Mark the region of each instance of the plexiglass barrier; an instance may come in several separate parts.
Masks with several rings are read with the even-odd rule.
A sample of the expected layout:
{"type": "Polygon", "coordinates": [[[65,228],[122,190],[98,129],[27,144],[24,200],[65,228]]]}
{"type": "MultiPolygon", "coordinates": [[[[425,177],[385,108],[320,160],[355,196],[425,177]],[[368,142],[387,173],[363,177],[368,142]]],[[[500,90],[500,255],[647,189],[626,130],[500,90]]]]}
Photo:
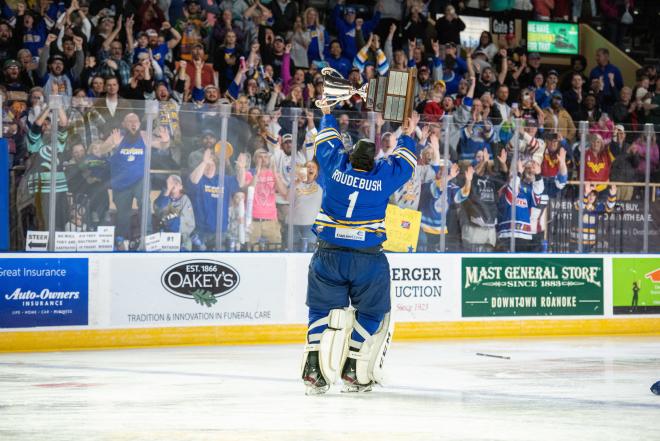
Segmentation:
{"type": "MultiPolygon", "coordinates": [[[[89,252],[94,251],[228,251],[235,252],[280,251],[310,252],[316,248],[316,236],[312,231],[323,197],[325,175],[315,160],[315,141],[321,115],[317,110],[284,107],[276,110],[251,107],[242,98],[233,103],[182,104],[172,99],[135,101],[52,96],[48,98],[35,93],[20,112],[8,101],[2,102],[3,159],[7,164],[9,185],[1,187],[8,204],[8,221],[0,223],[8,240],[3,251],[89,252]]],[[[386,220],[388,240],[385,249],[402,252],[450,252],[649,253],[660,252],[660,202],[657,198],[660,175],[659,153],[654,125],[620,126],[606,120],[576,122],[576,130],[557,129],[530,118],[514,118],[503,121],[482,116],[463,104],[451,111],[444,109],[441,115],[422,115],[414,134],[418,163],[413,177],[391,196],[386,220]]],[[[364,137],[377,143],[377,159],[388,161],[402,129],[371,112],[333,111],[345,150],[364,137]]]]}

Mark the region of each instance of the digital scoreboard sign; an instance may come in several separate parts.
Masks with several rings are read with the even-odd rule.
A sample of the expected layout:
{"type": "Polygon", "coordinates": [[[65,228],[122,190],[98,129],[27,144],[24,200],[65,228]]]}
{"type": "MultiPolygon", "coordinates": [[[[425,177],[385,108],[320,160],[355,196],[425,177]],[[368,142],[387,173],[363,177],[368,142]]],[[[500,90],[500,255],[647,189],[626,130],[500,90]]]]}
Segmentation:
{"type": "Polygon", "coordinates": [[[527,48],[528,52],[535,52],[553,54],[577,54],[579,49],[578,24],[547,22],[529,21],[527,25],[527,48]]]}

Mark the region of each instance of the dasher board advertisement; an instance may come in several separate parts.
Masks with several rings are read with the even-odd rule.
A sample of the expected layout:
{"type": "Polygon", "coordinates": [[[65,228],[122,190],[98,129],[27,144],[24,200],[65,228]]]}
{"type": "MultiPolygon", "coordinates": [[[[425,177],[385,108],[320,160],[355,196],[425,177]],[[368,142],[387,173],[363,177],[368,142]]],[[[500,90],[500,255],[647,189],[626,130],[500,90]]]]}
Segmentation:
{"type": "Polygon", "coordinates": [[[485,257],[483,258],[462,258],[462,317],[519,316],[553,316],[604,315],[603,299],[603,258],[515,258],[485,257]]]}
{"type": "Polygon", "coordinates": [[[276,254],[261,255],[255,254],[173,254],[164,255],[132,256],[111,260],[111,271],[115,276],[111,284],[111,325],[156,327],[177,326],[251,324],[282,323],[286,318],[287,258],[276,254]],[[135,275],[139,267],[139,276],[135,275]]]}

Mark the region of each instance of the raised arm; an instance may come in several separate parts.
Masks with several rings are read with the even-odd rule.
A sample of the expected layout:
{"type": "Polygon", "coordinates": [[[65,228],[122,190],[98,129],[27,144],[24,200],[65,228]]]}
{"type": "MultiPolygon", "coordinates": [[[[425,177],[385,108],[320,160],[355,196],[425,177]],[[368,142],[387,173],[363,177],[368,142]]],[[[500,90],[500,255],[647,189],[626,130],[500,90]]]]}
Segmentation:
{"type": "Polygon", "coordinates": [[[324,98],[320,103],[320,108],[323,114],[320,123],[320,128],[314,143],[314,154],[321,169],[326,173],[332,172],[331,171],[341,153],[343,146],[340,135],[338,131],[338,124],[335,118],[331,114],[331,110],[324,98]]]}
{"type": "Polygon", "coordinates": [[[126,36],[127,40],[126,47],[126,52],[131,54],[131,60],[133,56],[132,54],[135,48],[135,44],[133,31],[134,27],[134,18],[132,15],[127,18],[126,23],[126,36]]]}
{"type": "Polygon", "coordinates": [[[71,69],[71,73],[74,80],[78,80],[84,68],[85,56],[83,50],[83,38],[78,36],[74,36],[73,39],[75,46],[75,60],[74,64],[71,69]]]}
{"type": "Polygon", "coordinates": [[[410,116],[401,128],[401,134],[397,140],[397,144],[388,158],[390,160],[386,163],[390,168],[390,178],[388,183],[391,187],[393,191],[397,189],[411,178],[415,171],[417,164],[417,157],[415,153],[416,143],[412,137],[416,130],[420,118],[416,111],[410,116]]]}
{"type": "Polygon", "coordinates": [[[394,60],[393,53],[393,38],[397,28],[396,24],[392,23],[390,26],[388,35],[385,41],[383,48],[385,55],[388,60],[394,60]]]}
{"type": "Polygon", "coordinates": [[[46,75],[48,66],[47,63],[50,56],[50,47],[53,42],[57,40],[57,35],[49,33],[46,39],[44,47],[41,49],[39,62],[38,69],[38,74],[42,79],[46,75]]]}
{"type": "Polygon", "coordinates": [[[352,64],[362,72],[365,68],[368,57],[368,52],[374,38],[373,34],[370,34],[369,38],[365,45],[359,50],[352,64]]]}
{"type": "Polygon", "coordinates": [[[346,0],[338,0],[338,1],[332,12],[332,19],[338,31],[342,34],[348,31],[349,27],[348,25],[341,16],[341,5],[343,5],[346,0]]]}
{"type": "Polygon", "coordinates": [[[195,185],[197,185],[204,173],[205,168],[209,163],[213,162],[211,149],[206,149],[203,154],[203,158],[199,165],[191,172],[190,177],[190,181],[195,185]]]}
{"type": "Polygon", "coordinates": [[[165,127],[161,126],[158,128],[158,132],[159,136],[155,139],[152,139],[152,147],[159,149],[167,149],[170,145],[170,138],[169,131],[165,127]]]}
{"type": "Polygon", "coordinates": [[[383,9],[382,1],[379,0],[375,6],[375,11],[372,18],[363,24],[363,33],[372,33],[380,21],[382,9],[383,9]]]}
{"type": "Polygon", "coordinates": [[[472,76],[470,79],[470,84],[467,94],[466,92],[466,97],[470,98],[471,100],[474,96],[474,94],[476,83],[476,77],[472,76]]]}
{"type": "Polygon", "coordinates": [[[508,71],[507,53],[506,49],[501,49],[500,48],[499,53],[501,57],[501,64],[500,71],[498,77],[498,81],[500,85],[505,83],[503,82],[505,82],[508,71]]]}
{"type": "Polygon", "coordinates": [[[173,27],[171,25],[168,21],[164,21],[161,29],[165,31],[169,31],[169,32],[172,37],[167,42],[168,48],[173,49],[179,44],[183,36],[173,27]]]}
{"type": "Polygon", "coordinates": [[[256,11],[257,7],[257,2],[253,2],[243,13],[243,16],[247,19],[251,19],[254,15],[256,11]]]}
{"type": "Polygon", "coordinates": [[[116,39],[120,32],[122,28],[122,23],[123,21],[121,16],[120,16],[114,29],[113,30],[103,42],[102,45],[102,49],[105,51],[109,51],[111,43],[116,39]]]}
{"type": "Polygon", "coordinates": [[[291,43],[287,43],[285,47],[284,53],[282,59],[281,78],[282,76],[283,91],[285,95],[288,94],[291,83],[291,72],[290,68],[291,64],[291,57],[290,52],[292,48],[291,43]]]}
{"type": "Polygon", "coordinates": [[[100,150],[102,154],[106,154],[110,152],[120,144],[122,138],[120,130],[115,128],[108,137],[100,146],[100,150]]]}
{"type": "MultiPolygon", "coordinates": [[[[471,191],[471,187],[473,178],[475,171],[474,169],[470,164],[465,171],[465,182],[460,192],[462,196],[459,201],[458,193],[456,196],[457,202],[461,202],[467,199],[471,191]]],[[[485,163],[486,161],[482,161],[485,163]]]]}

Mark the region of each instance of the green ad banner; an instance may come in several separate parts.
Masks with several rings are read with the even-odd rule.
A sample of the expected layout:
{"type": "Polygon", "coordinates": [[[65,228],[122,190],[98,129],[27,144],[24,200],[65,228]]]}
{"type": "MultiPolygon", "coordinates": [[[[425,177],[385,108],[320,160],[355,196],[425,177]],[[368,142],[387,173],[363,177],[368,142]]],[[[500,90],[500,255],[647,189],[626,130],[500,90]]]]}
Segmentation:
{"type": "Polygon", "coordinates": [[[660,258],[650,258],[636,257],[634,258],[612,258],[612,265],[613,281],[612,285],[613,295],[613,314],[660,314],[660,258]]]}
{"type": "Polygon", "coordinates": [[[462,317],[517,316],[562,316],[585,315],[603,315],[603,258],[516,258],[487,257],[483,258],[462,258],[462,317]]]}
{"type": "Polygon", "coordinates": [[[527,50],[530,52],[539,52],[553,54],[578,54],[578,25],[570,23],[536,22],[529,21],[527,28],[527,50]]]}

